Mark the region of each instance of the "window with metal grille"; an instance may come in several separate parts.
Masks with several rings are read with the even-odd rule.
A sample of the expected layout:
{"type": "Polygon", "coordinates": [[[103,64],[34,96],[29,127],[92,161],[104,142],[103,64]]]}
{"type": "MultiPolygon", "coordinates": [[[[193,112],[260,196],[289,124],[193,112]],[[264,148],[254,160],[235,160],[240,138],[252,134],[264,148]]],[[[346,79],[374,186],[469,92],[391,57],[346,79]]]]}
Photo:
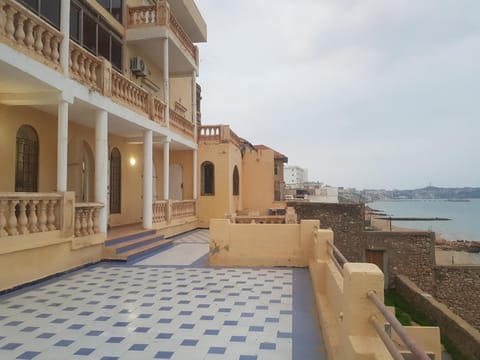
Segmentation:
{"type": "Polygon", "coordinates": [[[201,168],[201,195],[214,195],[214,164],[210,162],[207,161],[202,163],[201,168]]]}
{"type": "Polygon", "coordinates": [[[110,214],[117,214],[121,213],[121,156],[120,152],[118,148],[113,148],[111,152],[110,161],[110,214]]]}
{"type": "Polygon", "coordinates": [[[38,192],[38,183],[39,143],[38,136],[34,128],[28,125],[23,125],[18,129],[16,137],[16,161],[15,184],[15,192],[38,192]]]}
{"type": "Polygon", "coordinates": [[[233,195],[239,196],[239,174],[237,166],[234,167],[233,176],[233,195]]]}

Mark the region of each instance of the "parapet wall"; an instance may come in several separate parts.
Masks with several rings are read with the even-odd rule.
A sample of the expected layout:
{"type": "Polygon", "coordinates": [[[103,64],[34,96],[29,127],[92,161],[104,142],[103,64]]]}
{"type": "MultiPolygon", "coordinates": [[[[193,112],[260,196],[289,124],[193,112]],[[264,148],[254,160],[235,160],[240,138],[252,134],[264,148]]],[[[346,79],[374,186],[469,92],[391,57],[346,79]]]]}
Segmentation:
{"type": "MultiPolygon", "coordinates": [[[[396,291],[411,304],[417,311],[422,313],[431,322],[437,324],[440,328],[442,335],[451,340],[468,359],[480,359],[480,332],[460,317],[454,313],[443,304],[434,299],[431,295],[425,293],[417,286],[405,276],[399,275],[396,279],[396,291]]],[[[476,295],[472,299],[478,298],[478,289],[476,295]]]]}

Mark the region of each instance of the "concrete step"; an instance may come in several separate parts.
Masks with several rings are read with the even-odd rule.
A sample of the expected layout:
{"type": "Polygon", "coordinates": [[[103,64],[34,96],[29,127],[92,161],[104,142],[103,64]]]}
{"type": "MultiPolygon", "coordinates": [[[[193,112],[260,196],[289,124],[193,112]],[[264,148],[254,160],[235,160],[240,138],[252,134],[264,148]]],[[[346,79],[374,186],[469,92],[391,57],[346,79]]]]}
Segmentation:
{"type": "Polygon", "coordinates": [[[106,247],[118,244],[132,240],[148,236],[155,235],[157,231],[153,230],[146,230],[142,231],[137,231],[131,234],[124,236],[119,236],[105,241],[105,245],[106,247]]]}
{"type": "Polygon", "coordinates": [[[152,243],[135,248],[125,252],[123,252],[117,255],[117,260],[123,260],[128,262],[135,261],[142,259],[155,254],[171,246],[174,240],[172,239],[161,239],[163,240],[158,240],[152,243]]]}
{"type": "Polygon", "coordinates": [[[148,244],[153,243],[159,240],[163,240],[164,236],[154,234],[147,236],[121,242],[114,245],[108,246],[109,249],[113,250],[115,254],[120,254],[148,244]]]}

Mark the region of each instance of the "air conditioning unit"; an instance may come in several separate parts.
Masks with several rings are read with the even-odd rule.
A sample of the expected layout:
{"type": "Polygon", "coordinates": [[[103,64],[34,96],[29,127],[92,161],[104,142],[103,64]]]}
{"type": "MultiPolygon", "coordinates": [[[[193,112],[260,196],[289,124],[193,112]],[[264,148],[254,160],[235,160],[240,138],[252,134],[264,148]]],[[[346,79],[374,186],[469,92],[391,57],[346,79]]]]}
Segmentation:
{"type": "Polygon", "coordinates": [[[144,60],[138,57],[132,57],[130,63],[130,68],[133,74],[134,74],[138,77],[146,77],[147,75],[147,68],[145,64],[144,60]]]}

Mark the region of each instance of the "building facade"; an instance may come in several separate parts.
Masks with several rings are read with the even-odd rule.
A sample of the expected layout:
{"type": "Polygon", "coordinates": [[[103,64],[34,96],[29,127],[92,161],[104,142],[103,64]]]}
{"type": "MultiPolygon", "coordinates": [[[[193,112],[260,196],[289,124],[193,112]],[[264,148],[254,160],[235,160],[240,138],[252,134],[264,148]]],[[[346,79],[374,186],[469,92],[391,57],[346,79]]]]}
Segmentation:
{"type": "Polygon", "coordinates": [[[10,283],[0,284],[2,288],[101,259],[103,243],[110,227],[139,223],[146,229],[165,230],[166,235],[197,227],[197,135],[200,89],[196,83],[199,60],[197,43],[206,41],[206,24],[193,1],[179,0],[148,2],[131,0],[107,1],[85,0],[0,0],[0,159],[2,166],[0,181],[0,270],[5,272],[21,263],[25,265],[10,283]],[[38,263],[40,257],[62,259],[54,264],[38,263]]]}

